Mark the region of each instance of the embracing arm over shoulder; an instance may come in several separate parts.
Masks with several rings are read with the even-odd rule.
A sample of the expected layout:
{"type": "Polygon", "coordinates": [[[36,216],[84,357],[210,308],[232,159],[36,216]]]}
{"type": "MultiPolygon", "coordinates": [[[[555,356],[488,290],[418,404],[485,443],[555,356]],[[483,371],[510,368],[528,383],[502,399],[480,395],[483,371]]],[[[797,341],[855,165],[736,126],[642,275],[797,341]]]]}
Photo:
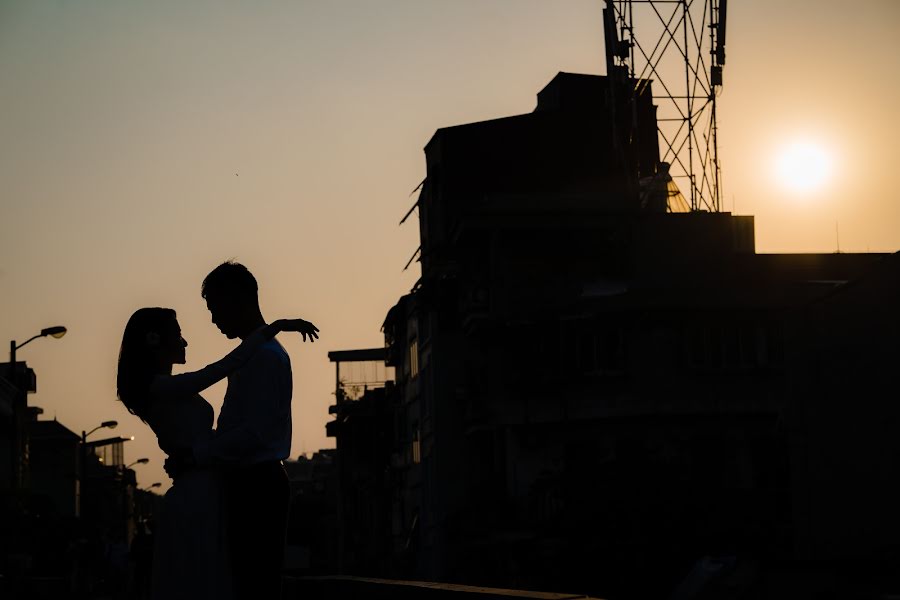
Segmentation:
{"type": "Polygon", "coordinates": [[[311,323],[301,319],[281,319],[260,328],[243,340],[241,344],[221,359],[197,371],[174,375],[156,377],[150,388],[151,394],[158,398],[175,397],[199,393],[225,378],[243,365],[265,344],[281,331],[300,332],[305,342],[308,335],[310,341],[316,340],[318,329],[311,323]]]}

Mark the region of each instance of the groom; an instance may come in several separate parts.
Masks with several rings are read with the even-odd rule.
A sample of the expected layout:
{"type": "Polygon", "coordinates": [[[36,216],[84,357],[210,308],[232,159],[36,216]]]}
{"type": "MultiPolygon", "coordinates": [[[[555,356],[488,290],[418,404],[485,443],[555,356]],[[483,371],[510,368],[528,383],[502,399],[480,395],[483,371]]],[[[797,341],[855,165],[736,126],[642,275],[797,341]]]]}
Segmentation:
{"type": "MultiPolygon", "coordinates": [[[[289,356],[278,342],[273,339],[261,347],[245,365],[229,376],[227,389],[214,436],[192,447],[192,456],[175,467],[225,465],[224,478],[228,543],[237,600],[253,599],[277,600],[280,596],[285,537],[289,505],[289,483],[281,461],[289,456],[291,444],[291,414],[292,374],[289,356]]],[[[257,281],[244,265],[227,261],[215,268],[203,281],[202,292],[214,323],[228,339],[245,338],[266,324],[259,307],[257,281]]],[[[311,323],[310,340],[315,336],[311,323]]]]}

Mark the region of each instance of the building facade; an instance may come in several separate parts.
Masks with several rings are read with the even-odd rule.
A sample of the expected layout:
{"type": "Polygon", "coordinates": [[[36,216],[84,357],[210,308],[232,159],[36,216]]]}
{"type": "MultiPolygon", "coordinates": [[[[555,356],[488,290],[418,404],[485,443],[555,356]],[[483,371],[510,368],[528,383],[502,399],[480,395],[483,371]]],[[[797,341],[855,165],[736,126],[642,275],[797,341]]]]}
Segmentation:
{"type": "MultiPolygon", "coordinates": [[[[418,200],[422,278],[389,312],[384,323],[384,364],[395,369],[393,384],[354,398],[338,397],[328,434],[336,438],[344,519],[341,523],[343,572],[529,589],[584,590],[597,595],[649,597],[670,592],[705,557],[737,557],[749,560],[841,559],[864,552],[872,536],[833,538],[833,553],[822,553],[825,528],[808,520],[836,507],[833,502],[818,503],[835,474],[803,435],[820,406],[798,412],[799,386],[822,387],[808,364],[811,348],[822,348],[809,321],[868,272],[896,262],[881,254],[762,255],[755,253],[753,219],[724,213],[672,213],[663,194],[678,193],[659,160],[650,91],[632,107],[615,106],[605,77],[559,74],[539,95],[534,113],[439,130],[425,147],[427,175],[418,200]]],[[[886,300],[870,294],[853,306],[862,311],[869,301],[886,310],[886,300]]],[[[880,483],[898,474],[894,465],[881,461],[880,483]]],[[[894,414],[877,402],[872,423],[894,414]]],[[[848,319],[855,313],[847,309],[822,319],[848,319]]]]}

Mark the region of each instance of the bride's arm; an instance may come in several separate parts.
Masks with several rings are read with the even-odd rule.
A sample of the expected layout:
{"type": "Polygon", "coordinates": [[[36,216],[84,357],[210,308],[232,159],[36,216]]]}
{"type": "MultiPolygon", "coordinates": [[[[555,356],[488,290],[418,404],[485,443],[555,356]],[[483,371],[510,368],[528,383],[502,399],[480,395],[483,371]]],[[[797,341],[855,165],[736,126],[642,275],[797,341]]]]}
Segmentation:
{"type": "Polygon", "coordinates": [[[220,381],[239,368],[264,344],[269,341],[278,333],[284,331],[301,332],[305,341],[308,335],[311,341],[318,337],[318,329],[312,323],[299,319],[280,319],[258,329],[242,341],[242,343],[223,358],[197,371],[168,376],[157,376],[150,385],[150,395],[157,397],[171,397],[199,393],[220,381]]]}

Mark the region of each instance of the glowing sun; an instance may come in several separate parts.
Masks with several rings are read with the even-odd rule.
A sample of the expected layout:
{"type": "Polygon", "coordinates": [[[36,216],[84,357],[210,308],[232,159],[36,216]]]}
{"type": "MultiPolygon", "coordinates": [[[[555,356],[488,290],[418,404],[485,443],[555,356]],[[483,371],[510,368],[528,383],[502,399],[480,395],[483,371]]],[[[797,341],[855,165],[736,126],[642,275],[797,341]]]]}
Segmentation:
{"type": "Polygon", "coordinates": [[[834,163],[832,155],[824,145],[810,141],[797,141],[786,145],[777,153],[774,165],[776,178],[783,187],[789,191],[800,194],[804,194],[821,190],[832,179],[834,163]]]}

